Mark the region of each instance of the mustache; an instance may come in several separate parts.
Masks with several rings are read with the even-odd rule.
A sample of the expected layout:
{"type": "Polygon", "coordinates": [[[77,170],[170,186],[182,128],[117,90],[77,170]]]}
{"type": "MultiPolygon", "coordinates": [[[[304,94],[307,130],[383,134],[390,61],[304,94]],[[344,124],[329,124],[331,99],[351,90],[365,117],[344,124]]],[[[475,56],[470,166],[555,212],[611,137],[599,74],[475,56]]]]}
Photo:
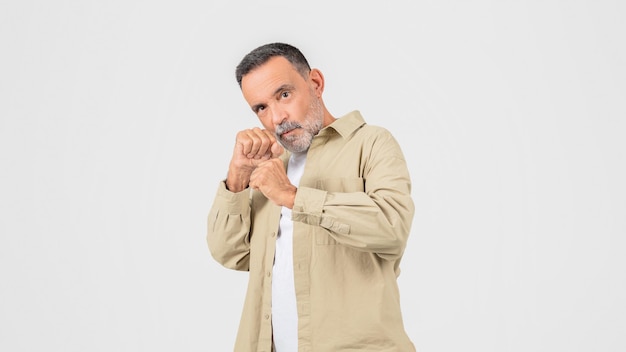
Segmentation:
{"type": "Polygon", "coordinates": [[[290,121],[286,121],[278,125],[276,129],[275,134],[278,138],[280,136],[284,133],[290,131],[297,128],[302,128],[302,127],[299,123],[290,121]]]}

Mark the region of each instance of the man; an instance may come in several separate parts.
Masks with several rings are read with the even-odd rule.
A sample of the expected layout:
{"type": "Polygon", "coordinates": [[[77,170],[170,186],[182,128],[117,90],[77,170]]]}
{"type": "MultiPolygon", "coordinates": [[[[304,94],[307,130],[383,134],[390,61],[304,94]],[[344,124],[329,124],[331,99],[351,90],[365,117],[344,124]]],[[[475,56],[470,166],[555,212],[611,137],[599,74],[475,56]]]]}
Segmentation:
{"type": "Polygon", "coordinates": [[[358,110],[336,119],[329,112],[323,103],[324,77],[318,69],[311,69],[303,54],[295,47],[282,43],[272,43],[258,47],[245,56],[236,68],[236,77],[245,99],[264,127],[246,129],[238,132],[226,179],[220,183],[208,219],[207,240],[212,256],[225,267],[250,272],[248,288],[235,347],[236,352],[259,351],[295,352],[382,351],[416,351],[403,326],[397,280],[399,265],[407,242],[414,213],[409,173],[400,146],[386,129],[366,124],[358,110]]]}

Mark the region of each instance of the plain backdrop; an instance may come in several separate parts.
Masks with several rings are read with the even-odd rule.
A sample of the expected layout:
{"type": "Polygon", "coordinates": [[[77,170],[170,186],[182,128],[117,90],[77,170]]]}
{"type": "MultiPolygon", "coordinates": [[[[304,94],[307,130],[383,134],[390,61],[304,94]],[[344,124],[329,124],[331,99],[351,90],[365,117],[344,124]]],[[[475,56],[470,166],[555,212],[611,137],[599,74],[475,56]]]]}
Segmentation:
{"type": "Polygon", "coordinates": [[[336,117],[358,108],[369,124],[386,126],[403,146],[412,176],[416,213],[399,280],[406,330],[420,352],[626,351],[626,49],[625,2],[602,0],[560,1],[317,1],[305,3],[277,1],[173,1],[105,0],[3,1],[0,9],[0,351],[232,351],[247,282],[247,273],[224,269],[211,258],[205,241],[206,217],[218,183],[225,175],[236,131],[260,125],[242,97],[234,77],[234,67],[246,52],[266,42],[282,41],[297,45],[326,78],[325,103],[336,117]]]}

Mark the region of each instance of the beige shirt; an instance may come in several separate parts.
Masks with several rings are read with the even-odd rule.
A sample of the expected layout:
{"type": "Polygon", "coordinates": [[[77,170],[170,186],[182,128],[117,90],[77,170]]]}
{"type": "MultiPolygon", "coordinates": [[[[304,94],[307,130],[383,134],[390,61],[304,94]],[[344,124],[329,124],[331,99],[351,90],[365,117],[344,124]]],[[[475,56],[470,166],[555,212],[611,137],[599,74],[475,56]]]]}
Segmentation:
{"type": "MultiPolygon", "coordinates": [[[[294,224],[294,277],[298,314],[298,352],[374,351],[407,352],[416,350],[404,330],[397,281],[399,266],[409,235],[414,213],[409,173],[402,151],[394,137],[384,128],[367,125],[358,111],[353,111],[325,128],[316,135],[307,154],[307,162],[298,188],[292,213],[294,224]]],[[[222,180],[209,213],[207,240],[211,255],[225,267],[249,272],[249,282],[234,352],[262,351],[270,352],[272,348],[271,284],[275,245],[281,209],[258,192],[247,189],[238,193],[229,192],[222,180]]],[[[280,157],[287,163],[289,154],[280,157]]]]}

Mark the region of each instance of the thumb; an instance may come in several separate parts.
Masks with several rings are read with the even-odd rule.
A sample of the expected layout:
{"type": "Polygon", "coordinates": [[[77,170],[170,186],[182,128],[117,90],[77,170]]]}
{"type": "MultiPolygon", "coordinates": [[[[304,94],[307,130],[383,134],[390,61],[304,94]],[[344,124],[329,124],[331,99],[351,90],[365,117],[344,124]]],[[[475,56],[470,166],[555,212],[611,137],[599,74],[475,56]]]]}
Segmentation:
{"type": "Polygon", "coordinates": [[[284,152],[284,148],[281,146],[279,142],[276,142],[272,144],[271,148],[272,158],[275,158],[280,156],[284,152]]]}

